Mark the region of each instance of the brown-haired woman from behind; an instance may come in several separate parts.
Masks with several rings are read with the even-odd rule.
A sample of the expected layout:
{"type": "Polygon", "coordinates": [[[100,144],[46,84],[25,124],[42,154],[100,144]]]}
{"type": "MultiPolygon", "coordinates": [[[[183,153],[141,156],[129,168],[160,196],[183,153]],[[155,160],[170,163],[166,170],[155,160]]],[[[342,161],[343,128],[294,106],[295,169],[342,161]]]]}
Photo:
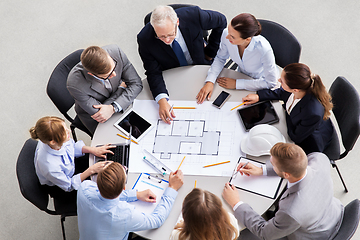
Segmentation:
{"type": "Polygon", "coordinates": [[[236,218],[230,213],[226,212],[222,205],[221,199],[212,193],[208,191],[199,188],[195,188],[185,197],[182,208],[182,214],[183,220],[177,224],[171,234],[170,239],[175,240],[209,239],[214,240],[232,240],[237,239],[239,230],[236,218]]]}

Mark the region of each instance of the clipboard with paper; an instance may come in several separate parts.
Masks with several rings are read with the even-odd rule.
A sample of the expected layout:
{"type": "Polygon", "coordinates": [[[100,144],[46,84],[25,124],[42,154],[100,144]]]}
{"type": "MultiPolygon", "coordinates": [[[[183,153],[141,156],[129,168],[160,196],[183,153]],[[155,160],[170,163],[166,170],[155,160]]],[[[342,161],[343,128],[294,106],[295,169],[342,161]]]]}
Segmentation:
{"type": "Polygon", "coordinates": [[[137,189],[135,190],[142,191],[148,189],[150,189],[156,196],[156,203],[152,203],[140,201],[128,202],[130,204],[134,206],[135,206],[135,208],[141,212],[151,214],[160,201],[161,197],[165,191],[165,189],[169,186],[169,182],[168,181],[157,176],[151,175],[147,173],[141,173],[139,176],[132,189],[137,189]]]}
{"type": "Polygon", "coordinates": [[[245,163],[249,162],[256,166],[261,167],[266,164],[254,160],[243,157],[240,157],[236,166],[234,170],[234,175],[230,179],[229,183],[239,189],[247,191],[268,198],[275,199],[278,193],[283,179],[278,176],[250,176],[242,175],[238,172],[235,173],[237,167],[241,162],[245,163]]]}

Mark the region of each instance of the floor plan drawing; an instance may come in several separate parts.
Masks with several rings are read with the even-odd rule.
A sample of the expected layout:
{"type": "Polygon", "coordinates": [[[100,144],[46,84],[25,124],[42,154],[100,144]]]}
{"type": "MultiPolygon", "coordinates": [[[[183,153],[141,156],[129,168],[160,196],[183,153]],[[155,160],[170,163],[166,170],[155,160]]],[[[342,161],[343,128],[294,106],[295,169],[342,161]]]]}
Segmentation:
{"type": "Polygon", "coordinates": [[[154,143],[153,153],[161,153],[160,158],[165,159],[169,159],[171,156],[171,154],[179,154],[202,155],[218,155],[219,151],[220,137],[220,131],[205,131],[205,120],[174,120],[171,125],[166,124],[162,124],[161,120],[158,120],[154,143]]]}
{"type": "Polygon", "coordinates": [[[189,106],[196,107],[196,109],[175,109],[174,112],[176,116],[169,124],[160,120],[158,114],[158,107],[156,101],[142,100],[134,100],[134,109],[155,126],[139,141],[139,144],[133,144],[130,149],[130,157],[129,172],[145,172],[152,173],[153,169],[146,164],[143,159],[146,155],[145,150],[152,154],[157,159],[167,166],[170,170],[175,171],[184,157],[186,158],[180,167],[184,174],[197,175],[231,176],[239,158],[242,154],[240,148],[241,139],[247,134],[240,124],[240,120],[235,111],[229,111],[235,104],[227,103],[220,109],[213,107],[210,102],[205,102],[198,106],[195,101],[171,101],[171,105],[184,107],[189,106]],[[203,166],[226,161],[231,163],[219,165],[215,167],[204,168],[203,166]]]}

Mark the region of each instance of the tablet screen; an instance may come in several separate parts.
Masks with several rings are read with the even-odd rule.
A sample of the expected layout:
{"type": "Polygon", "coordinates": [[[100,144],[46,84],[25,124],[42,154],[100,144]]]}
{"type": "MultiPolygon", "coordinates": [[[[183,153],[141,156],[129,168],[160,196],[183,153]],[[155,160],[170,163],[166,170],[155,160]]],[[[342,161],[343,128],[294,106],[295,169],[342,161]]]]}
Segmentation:
{"type": "Polygon", "coordinates": [[[139,140],[142,136],[146,134],[147,131],[151,129],[152,125],[151,123],[146,120],[141,116],[133,110],[131,110],[124,116],[119,119],[114,125],[129,136],[130,126],[131,124],[132,128],[132,134],[131,134],[134,139],[139,140]]]}
{"type": "Polygon", "coordinates": [[[270,101],[264,101],[266,102],[261,102],[253,104],[238,110],[239,115],[241,119],[246,130],[246,131],[250,130],[253,126],[260,124],[272,124],[278,122],[279,120],[278,116],[273,106],[270,101]]]}

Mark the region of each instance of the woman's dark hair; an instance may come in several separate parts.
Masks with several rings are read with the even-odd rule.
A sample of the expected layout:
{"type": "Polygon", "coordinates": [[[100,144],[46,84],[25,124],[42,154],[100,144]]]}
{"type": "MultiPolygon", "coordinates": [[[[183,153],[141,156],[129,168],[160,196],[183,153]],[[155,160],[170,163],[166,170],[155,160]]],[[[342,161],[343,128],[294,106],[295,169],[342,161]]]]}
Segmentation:
{"type": "Polygon", "coordinates": [[[261,32],[262,27],[258,20],[251,14],[247,13],[242,13],[234,17],[231,21],[231,25],[234,29],[240,33],[240,37],[244,39],[255,36],[259,35],[261,32]]]}
{"type": "Polygon", "coordinates": [[[331,96],[327,91],[319,75],[315,74],[311,74],[310,68],[306,65],[301,63],[293,63],[286,66],[283,70],[285,74],[284,77],[286,83],[290,89],[296,89],[305,90],[312,93],[319,101],[324,107],[324,114],[323,119],[325,120],[329,118],[331,114],[330,111],[334,105],[331,102],[331,96]]]}

